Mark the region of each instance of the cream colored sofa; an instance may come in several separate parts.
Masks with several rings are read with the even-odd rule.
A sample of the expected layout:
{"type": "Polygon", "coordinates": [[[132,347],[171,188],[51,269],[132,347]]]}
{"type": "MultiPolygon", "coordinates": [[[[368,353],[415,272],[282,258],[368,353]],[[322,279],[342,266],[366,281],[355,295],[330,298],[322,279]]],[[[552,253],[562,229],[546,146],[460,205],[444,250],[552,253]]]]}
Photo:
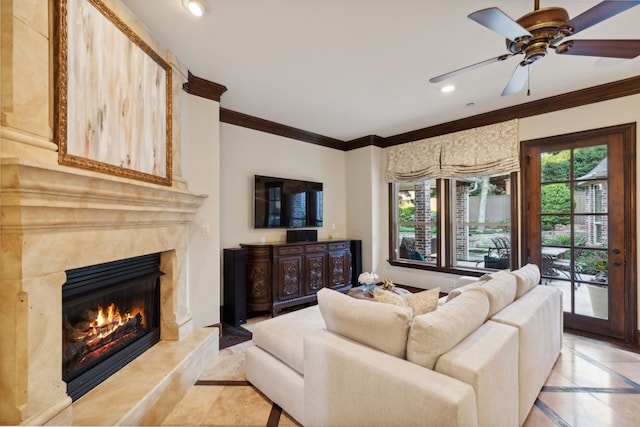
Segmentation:
{"type": "Polygon", "coordinates": [[[562,344],[562,296],[559,290],[538,284],[540,277],[538,267],[530,264],[514,272],[500,272],[462,287],[443,300],[435,311],[414,316],[411,308],[395,305],[356,299],[328,289],[319,291],[317,305],[257,323],[253,335],[254,345],[246,350],[246,378],[270,399],[305,426],[513,426],[522,425],[560,352],[562,344]]]}

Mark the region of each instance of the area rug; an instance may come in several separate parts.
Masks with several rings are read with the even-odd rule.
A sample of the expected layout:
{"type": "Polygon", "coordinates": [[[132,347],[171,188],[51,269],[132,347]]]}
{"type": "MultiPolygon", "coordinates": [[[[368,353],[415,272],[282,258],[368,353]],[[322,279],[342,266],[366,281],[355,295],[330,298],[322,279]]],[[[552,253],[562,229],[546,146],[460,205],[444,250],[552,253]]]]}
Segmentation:
{"type": "Polygon", "coordinates": [[[240,326],[234,326],[229,324],[223,323],[222,326],[222,333],[219,340],[219,349],[223,349],[252,339],[252,333],[248,330],[240,326]]]}

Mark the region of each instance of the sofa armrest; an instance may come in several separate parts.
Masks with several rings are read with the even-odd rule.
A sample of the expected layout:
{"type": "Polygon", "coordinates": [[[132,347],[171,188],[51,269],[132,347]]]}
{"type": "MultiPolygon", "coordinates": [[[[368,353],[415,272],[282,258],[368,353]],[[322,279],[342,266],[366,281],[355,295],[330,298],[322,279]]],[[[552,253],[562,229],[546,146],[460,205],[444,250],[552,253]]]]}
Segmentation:
{"type": "Polygon", "coordinates": [[[468,336],[455,347],[440,357],[435,366],[436,371],[471,385],[475,389],[478,417],[478,423],[480,427],[510,427],[519,425],[518,372],[518,354],[519,350],[518,329],[514,327],[490,321],[487,321],[479,328],[468,336]]]}
{"type": "Polygon", "coordinates": [[[559,289],[551,286],[538,285],[492,317],[492,321],[515,327],[519,330],[519,375],[520,425],[524,422],[539,393],[551,371],[560,353],[562,346],[562,334],[563,316],[562,293],[559,289]]]}
{"type": "Polygon", "coordinates": [[[472,426],[478,425],[475,393],[470,385],[399,358],[384,353],[325,330],[320,330],[307,335],[304,340],[305,388],[305,426],[352,426],[356,425],[379,426],[402,425],[472,426]]]}

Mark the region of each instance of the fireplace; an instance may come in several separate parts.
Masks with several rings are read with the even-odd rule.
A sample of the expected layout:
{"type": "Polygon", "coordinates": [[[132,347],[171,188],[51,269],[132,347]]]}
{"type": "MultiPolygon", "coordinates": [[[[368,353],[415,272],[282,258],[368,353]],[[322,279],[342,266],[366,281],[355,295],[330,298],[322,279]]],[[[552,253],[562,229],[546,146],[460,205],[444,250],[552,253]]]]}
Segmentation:
{"type": "Polygon", "coordinates": [[[159,341],[160,333],[160,254],[158,253],[66,271],[68,279],[62,288],[62,378],[67,384],[67,393],[74,401],[80,397],[159,341]]]}
{"type": "MultiPolygon", "coordinates": [[[[57,425],[127,425],[158,424],[207,365],[206,359],[217,352],[217,336],[214,328],[195,328],[188,304],[189,288],[187,263],[189,254],[189,226],[206,196],[180,188],[152,185],[29,160],[0,158],[0,169],[4,179],[0,179],[2,224],[0,228],[2,284],[0,288],[0,393],[0,425],[43,425],[51,422],[57,425]],[[69,273],[81,268],[144,255],[160,253],[160,268],[154,267],[153,274],[160,282],[160,309],[146,318],[160,317],[160,340],[125,366],[123,361],[115,365],[123,367],[73,403],[62,376],[63,356],[63,286],[65,297],[65,308],[87,296],[77,285],[62,286],[67,282],[69,273]]],[[[107,307],[113,302],[118,304],[120,313],[127,310],[116,301],[100,301],[93,304],[107,307]]]]}

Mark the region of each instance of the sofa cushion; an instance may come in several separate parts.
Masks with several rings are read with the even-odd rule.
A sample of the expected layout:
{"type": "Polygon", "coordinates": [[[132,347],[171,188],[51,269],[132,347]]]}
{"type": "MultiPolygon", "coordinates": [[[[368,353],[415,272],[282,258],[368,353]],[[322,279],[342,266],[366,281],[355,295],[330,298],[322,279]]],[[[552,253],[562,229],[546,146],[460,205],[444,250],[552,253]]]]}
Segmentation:
{"type": "Polygon", "coordinates": [[[517,289],[515,299],[519,298],[528,292],[536,286],[540,281],[540,271],[538,266],[534,264],[527,264],[519,269],[511,272],[516,278],[517,285],[517,289]]]}
{"type": "Polygon", "coordinates": [[[499,274],[490,280],[482,283],[482,289],[486,292],[489,302],[489,309],[488,318],[491,318],[505,307],[514,301],[517,286],[515,276],[506,272],[505,274],[499,274]]]}
{"type": "Polygon", "coordinates": [[[476,288],[482,285],[485,281],[486,280],[477,280],[477,281],[469,283],[463,286],[461,286],[450,291],[446,298],[445,302],[448,302],[455,298],[464,292],[470,289],[476,288]]]}
{"type": "Polygon", "coordinates": [[[420,365],[433,369],[438,358],[444,353],[448,351],[484,323],[489,311],[489,301],[485,291],[479,287],[467,290],[451,301],[441,306],[435,311],[414,317],[409,334],[407,345],[407,360],[420,365]]]}
{"type": "Polygon", "coordinates": [[[303,339],[304,335],[315,330],[324,329],[324,322],[320,314],[318,306],[313,306],[295,311],[256,323],[253,331],[253,335],[252,339],[255,344],[274,356],[299,373],[303,374],[304,370],[303,339]]]}
{"type": "Polygon", "coordinates": [[[318,305],[321,313],[328,330],[397,357],[405,358],[407,338],[408,332],[412,317],[412,310],[408,307],[403,307],[391,304],[381,304],[374,301],[353,298],[339,292],[326,288],[317,291],[318,305]]]}
{"type": "Polygon", "coordinates": [[[437,308],[440,288],[431,289],[419,292],[406,294],[397,294],[380,289],[374,289],[374,299],[379,302],[392,304],[404,307],[410,307],[414,316],[430,312],[437,308]]]}

